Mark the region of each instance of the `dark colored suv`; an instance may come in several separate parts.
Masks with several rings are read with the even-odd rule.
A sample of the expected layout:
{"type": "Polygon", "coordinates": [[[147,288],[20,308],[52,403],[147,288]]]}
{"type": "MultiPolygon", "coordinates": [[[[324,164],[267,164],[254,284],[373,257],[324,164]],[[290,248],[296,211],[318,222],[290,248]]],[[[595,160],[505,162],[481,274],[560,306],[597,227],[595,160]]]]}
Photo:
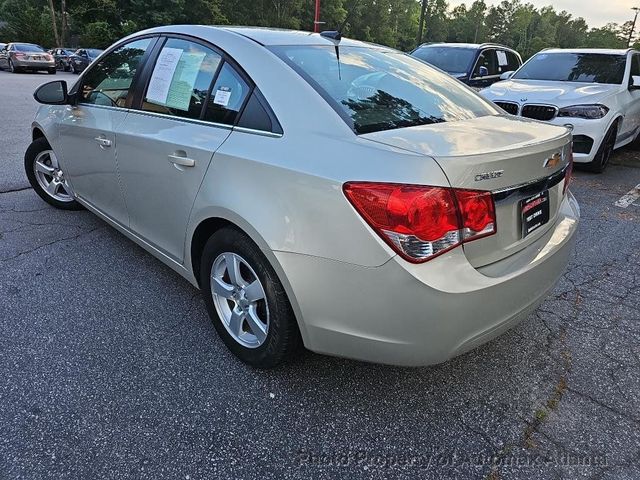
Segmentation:
{"type": "Polygon", "coordinates": [[[515,50],[496,44],[489,44],[438,43],[436,44],[425,44],[421,45],[411,52],[411,55],[432,65],[448,73],[463,82],[475,88],[485,88],[498,81],[503,74],[517,70],[523,64],[520,56],[515,50]]]}

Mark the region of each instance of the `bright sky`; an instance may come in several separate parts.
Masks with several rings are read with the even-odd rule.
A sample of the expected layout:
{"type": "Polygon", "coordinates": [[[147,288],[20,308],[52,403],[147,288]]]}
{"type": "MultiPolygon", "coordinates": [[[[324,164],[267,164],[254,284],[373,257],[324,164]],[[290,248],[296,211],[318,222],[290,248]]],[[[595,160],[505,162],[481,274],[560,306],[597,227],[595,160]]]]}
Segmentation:
{"type": "MultiPolygon", "coordinates": [[[[558,11],[565,10],[570,13],[575,17],[584,17],[590,27],[600,27],[610,22],[613,22],[621,24],[628,20],[632,20],[634,13],[630,8],[636,6],[640,7],[640,0],[534,0],[523,0],[523,3],[533,3],[537,8],[545,6],[551,5],[558,11]]],[[[454,6],[464,3],[468,6],[472,4],[474,0],[449,0],[450,6],[454,6]]],[[[499,4],[501,0],[485,0],[488,5],[492,5],[499,4]]]]}

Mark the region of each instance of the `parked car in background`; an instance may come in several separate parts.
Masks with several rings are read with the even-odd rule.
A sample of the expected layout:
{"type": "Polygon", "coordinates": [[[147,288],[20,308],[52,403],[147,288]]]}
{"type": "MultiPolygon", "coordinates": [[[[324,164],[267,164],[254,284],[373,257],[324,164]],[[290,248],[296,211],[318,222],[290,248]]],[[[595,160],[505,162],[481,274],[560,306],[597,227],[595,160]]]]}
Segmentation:
{"type": "Polygon", "coordinates": [[[574,140],[573,145],[575,162],[594,172],[604,171],[614,150],[636,140],[640,131],[640,52],[634,50],[582,49],[548,49],[536,54],[506,81],[497,83],[480,93],[511,114],[549,122],[558,125],[570,125],[573,129],[574,140]]]}
{"type": "Polygon", "coordinates": [[[70,57],[69,61],[72,72],[77,74],[81,72],[96,58],[103,52],[103,50],[95,49],[88,49],[82,48],[76,50],[70,57]]]}
{"type": "Polygon", "coordinates": [[[517,70],[522,64],[521,56],[514,50],[501,45],[488,43],[481,44],[448,43],[422,44],[410,53],[411,55],[432,65],[448,73],[463,82],[475,88],[484,88],[500,80],[501,75],[517,70]]]}
{"type": "Polygon", "coordinates": [[[5,48],[7,44],[5,43],[1,43],[0,41],[0,51],[1,51],[5,48]]]}
{"type": "Polygon", "coordinates": [[[257,28],[193,26],[170,26],[146,30],[118,42],[87,69],[69,91],[64,80],[43,85],[33,95],[42,105],[32,125],[32,143],[25,154],[25,169],[31,185],[44,200],[61,209],[88,208],[199,287],[218,334],[233,353],[251,365],[270,368],[295,353],[301,340],[312,351],[376,362],[406,365],[437,364],[487,341],[522,320],[543,301],[565,270],[578,226],[579,208],[568,188],[571,169],[571,130],[510,116],[441,71],[391,48],[326,35],[257,28]]]}
{"type": "Polygon", "coordinates": [[[48,51],[53,55],[56,63],[56,68],[66,71],[71,71],[70,58],[74,54],[75,49],[67,48],[56,48],[48,51]]]}
{"type": "Polygon", "coordinates": [[[15,73],[23,71],[34,71],[45,70],[52,74],[56,74],[56,67],[54,57],[38,45],[26,43],[8,43],[0,52],[0,69],[6,68],[15,73]]]}

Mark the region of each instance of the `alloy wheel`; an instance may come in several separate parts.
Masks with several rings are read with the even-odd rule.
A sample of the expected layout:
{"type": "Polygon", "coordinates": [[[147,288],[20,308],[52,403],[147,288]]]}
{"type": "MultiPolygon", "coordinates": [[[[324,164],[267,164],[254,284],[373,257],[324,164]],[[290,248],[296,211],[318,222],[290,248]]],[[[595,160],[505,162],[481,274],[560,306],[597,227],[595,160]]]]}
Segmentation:
{"type": "Polygon", "coordinates": [[[264,288],[256,273],[246,260],[236,253],[224,252],[219,255],[213,263],[211,270],[211,288],[214,306],[221,321],[225,328],[234,340],[241,345],[248,348],[258,348],[265,342],[269,327],[269,309],[264,288]]]}
{"type": "Polygon", "coordinates": [[[46,150],[39,153],[36,157],[33,166],[36,179],[41,188],[53,199],[63,202],[74,202],[73,193],[67,181],[55,155],[52,150],[46,150]]]}

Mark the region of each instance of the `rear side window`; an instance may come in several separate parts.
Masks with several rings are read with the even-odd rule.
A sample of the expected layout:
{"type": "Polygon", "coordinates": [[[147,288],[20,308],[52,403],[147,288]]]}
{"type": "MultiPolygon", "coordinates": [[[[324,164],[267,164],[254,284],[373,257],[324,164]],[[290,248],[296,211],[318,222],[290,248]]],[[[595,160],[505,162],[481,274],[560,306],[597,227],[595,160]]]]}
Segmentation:
{"type": "Polygon", "coordinates": [[[507,61],[506,70],[503,67],[502,72],[503,73],[507,71],[514,71],[518,69],[521,65],[520,59],[519,58],[515,53],[508,51],[506,53],[505,51],[507,61]]]}
{"type": "Polygon", "coordinates": [[[268,107],[263,102],[256,91],[254,91],[247,103],[237,124],[240,127],[248,128],[254,130],[277,133],[283,133],[281,127],[273,115],[269,113],[268,107]]]}
{"type": "Polygon", "coordinates": [[[229,63],[225,63],[219,73],[211,92],[206,108],[204,119],[212,122],[230,125],[234,125],[239,113],[242,108],[249,93],[250,88],[240,75],[229,63]]]}
{"type": "MultiPolygon", "coordinates": [[[[127,97],[136,73],[145,54],[153,39],[147,38],[134,41],[118,48],[109,54],[92,67],[83,77],[82,91],[79,99],[79,103],[118,107],[125,107],[127,97]]],[[[76,53],[80,54],[80,50],[76,53]]]]}
{"type": "Polygon", "coordinates": [[[145,94],[142,110],[193,119],[199,119],[201,115],[211,84],[222,60],[221,56],[211,49],[199,44],[187,40],[171,38],[166,43],[159,54],[145,94]]]}

